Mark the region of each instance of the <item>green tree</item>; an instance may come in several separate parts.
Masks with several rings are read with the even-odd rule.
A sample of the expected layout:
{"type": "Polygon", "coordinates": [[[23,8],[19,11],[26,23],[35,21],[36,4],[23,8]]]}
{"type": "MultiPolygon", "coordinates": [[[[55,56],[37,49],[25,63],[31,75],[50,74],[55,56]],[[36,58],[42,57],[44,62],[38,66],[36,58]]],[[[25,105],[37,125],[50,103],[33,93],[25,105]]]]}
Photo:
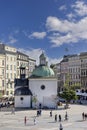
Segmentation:
{"type": "Polygon", "coordinates": [[[63,93],[60,94],[61,97],[65,99],[66,99],[66,103],[68,103],[72,100],[76,100],[77,98],[75,91],[73,90],[67,89],[69,90],[64,90],[63,93]]]}
{"type": "Polygon", "coordinates": [[[70,87],[69,83],[70,81],[70,76],[71,75],[67,74],[66,73],[65,78],[66,79],[64,85],[64,90],[68,90],[70,87]]]}
{"type": "Polygon", "coordinates": [[[36,108],[37,98],[36,96],[35,96],[32,97],[32,101],[34,104],[36,108]]]}
{"type": "Polygon", "coordinates": [[[76,92],[75,91],[78,86],[80,86],[80,84],[76,84],[76,86],[74,85],[70,85],[70,77],[68,73],[66,76],[66,80],[64,86],[64,90],[63,91],[59,96],[65,99],[66,99],[66,104],[70,102],[72,100],[76,100],[77,98],[76,92]]]}
{"type": "Polygon", "coordinates": [[[81,84],[79,83],[77,83],[70,86],[70,87],[72,90],[81,89],[81,84]]]}
{"type": "Polygon", "coordinates": [[[0,93],[0,98],[2,98],[2,93],[0,93]]]}

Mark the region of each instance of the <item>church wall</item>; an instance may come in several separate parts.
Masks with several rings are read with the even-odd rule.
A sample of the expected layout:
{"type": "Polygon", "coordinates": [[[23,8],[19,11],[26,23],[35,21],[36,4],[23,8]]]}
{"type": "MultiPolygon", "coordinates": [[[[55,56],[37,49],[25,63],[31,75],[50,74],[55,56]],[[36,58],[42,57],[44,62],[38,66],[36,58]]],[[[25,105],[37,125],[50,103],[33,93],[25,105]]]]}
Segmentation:
{"type": "Polygon", "coordinates": [[[31,106],[31,96],[27,95],[29,96],[15,96],[15,108],[30,108],[31,106]]]}
{"type": "Polygon", "coordinates": [[[53,106],[55,101],[52,100],[54,100],[54,96],[55,98],[57,94],[57,80],[55,79],[56,80],[48,79],[49,80],[45,79],[33,79],[35,80],[30,79],[29,82],[29,87],[32,92],[33,95],[36,96],[37,100],[38,100],[37,104],[38,106],[40,102],[41,103],[43,107],[46,103],[46,105],[48,104],[49,104],[49,105],[49,106],[53,106]],[[43,89],[41,89],[42,84],[43,85],[46,87],[43,89]],[[49,100],[45,103],[45,99],[49,99],[49,100]],[[50,99],[50,104],[49,103],[49,101],[50,99]]]}

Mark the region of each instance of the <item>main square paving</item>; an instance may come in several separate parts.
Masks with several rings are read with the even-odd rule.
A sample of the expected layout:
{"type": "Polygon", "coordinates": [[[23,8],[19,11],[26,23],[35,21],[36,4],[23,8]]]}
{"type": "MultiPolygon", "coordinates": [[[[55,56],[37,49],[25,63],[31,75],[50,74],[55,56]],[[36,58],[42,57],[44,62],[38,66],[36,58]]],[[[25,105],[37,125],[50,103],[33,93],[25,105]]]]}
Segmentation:
{"type": "Polygon", "coordinates": [[[83,105],[77,105],[71,104],[70,107],[70,109],[68,109],[67,108],[67,112],[69,116],[69,120],[68,121],[64,121],[64,117],[66,112],[66,110],[64,109],[53,110],[53,115],[54,116],[50,117],[50,110],[42,110],[42,115],[38,117],[36,117],[36,125],[34,125],[34,117],[35,117],[37,113],[36,110],[26,110],[16,111],[15,114],[11,114],[11,111],[1,111],[0,114],[0,130],[59,130],[60,121],[59,123],[59,121],[55,122],[55,114],[59,115],[60,113],[62,117],[62,120],[63,130],[87,130],[87,123],[86,119],[84,122],[82,119],[82,112],[87,112],[87,106],[83,105]],[[26,126],[24,123],[24,119],[25,115],[27,117],[27,121],[26,126]]]}

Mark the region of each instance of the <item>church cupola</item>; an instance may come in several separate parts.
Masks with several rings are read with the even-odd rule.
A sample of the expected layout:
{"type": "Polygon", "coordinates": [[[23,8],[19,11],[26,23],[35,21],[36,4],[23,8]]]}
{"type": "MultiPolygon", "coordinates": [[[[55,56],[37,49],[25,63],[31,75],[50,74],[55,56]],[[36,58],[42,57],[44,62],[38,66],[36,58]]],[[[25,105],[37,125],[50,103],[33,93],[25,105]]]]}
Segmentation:
{"type": "Polygon", "coordinates": [[[39,58],[40,60],[40,65],[46,65],[46,58],[43,52],[42,53],[39,58]]]}

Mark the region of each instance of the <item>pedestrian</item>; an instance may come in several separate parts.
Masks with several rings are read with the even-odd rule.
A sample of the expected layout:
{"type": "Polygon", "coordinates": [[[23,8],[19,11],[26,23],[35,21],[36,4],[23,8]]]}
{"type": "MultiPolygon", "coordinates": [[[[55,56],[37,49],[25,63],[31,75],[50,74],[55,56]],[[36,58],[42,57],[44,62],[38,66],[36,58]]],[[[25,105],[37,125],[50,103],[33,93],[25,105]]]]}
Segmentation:
{"type": "Polygon", "coordinates": [[[39,111],[37,109],[37,116],[39,116],[39,111]]]}
{"type": "Polygon", "coordinates": [[[59,120],[61,123],[61,115],[59,113],[59,120]]]}
{"type": "Polygon", "coordinates": [[[68,115],[66,110],[65,119],[66,120],[68,120],[68,115]]]}
{"type": "Polygon", "coordinates": [[[85,119],[85,115],[83,111],[82,115],[83,121],[85,119]]]}
{"type": "Polygon", "coordinates": [[[57,122],[57,114],[55,114],[55,122],[57,122]]]}
{"type": "Polygon", "coordinates": [[[39,111],[39,115],[41,116],[42,112],[41,108],[39,111]]]}
{"type": "Polygon", "coordinates": [[[85,120],[87,119],[87,115],[86,112],[84,116],[85,120]]]}
{"type": "Polygon", "coordinates": [[[24,120],[24,124],[26,125],[27,120],[25,115],[24,120]]]}
{"type": "Polygon", "coordinates": [[[50,112],[50,117],[52,117],[52,109],[50,112]]]}
{"type": "Polygon", "coordinates": [[[63,130],[63,127],[61,123],[60,122],[59,130],[63,130]]]}
{"type": "Polygon", "coordinates": [[[34,117],[34,125],[36,125],[36,117],[34,117]]]}

